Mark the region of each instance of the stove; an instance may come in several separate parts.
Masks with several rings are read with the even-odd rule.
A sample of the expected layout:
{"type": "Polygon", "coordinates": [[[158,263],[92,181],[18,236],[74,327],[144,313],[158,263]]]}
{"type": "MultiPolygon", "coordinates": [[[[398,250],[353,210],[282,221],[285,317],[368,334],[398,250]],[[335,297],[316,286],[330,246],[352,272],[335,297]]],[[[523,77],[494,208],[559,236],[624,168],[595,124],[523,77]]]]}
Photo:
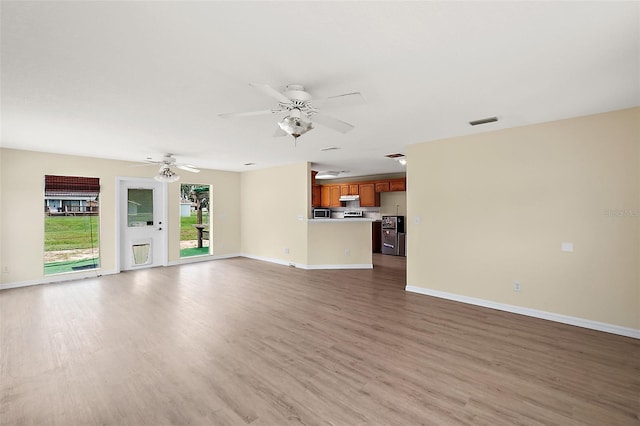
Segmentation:
{"type": "Polygon", "coordinates": [[[355,210],[351,211],[345,211],[344,214],[344,218],[362,218],[363,216],[363,211],[358,211],[355,210]]]}

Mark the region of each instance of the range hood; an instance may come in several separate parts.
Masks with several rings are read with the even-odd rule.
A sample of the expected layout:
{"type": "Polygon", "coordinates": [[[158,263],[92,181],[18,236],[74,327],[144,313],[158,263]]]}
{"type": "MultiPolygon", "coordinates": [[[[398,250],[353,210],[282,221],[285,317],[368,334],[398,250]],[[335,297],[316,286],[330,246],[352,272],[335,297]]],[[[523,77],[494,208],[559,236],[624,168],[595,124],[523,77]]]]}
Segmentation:
{"type": "Polygon", "coordinates": [[[344,196],[340,196],[339,200],[340,202],[355,201],[359,200],[359,195],[342,195],[344,196]]]}

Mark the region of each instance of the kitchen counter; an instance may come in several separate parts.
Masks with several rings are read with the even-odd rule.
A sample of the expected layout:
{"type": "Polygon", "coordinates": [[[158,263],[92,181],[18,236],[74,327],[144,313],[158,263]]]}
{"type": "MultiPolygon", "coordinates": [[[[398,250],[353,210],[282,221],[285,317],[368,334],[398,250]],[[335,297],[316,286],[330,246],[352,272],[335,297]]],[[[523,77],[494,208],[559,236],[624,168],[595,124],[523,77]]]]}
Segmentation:
{"type": "Polygon", "coordinates": [[[323,218],[321,219],[309,219],[310,224],[311,223],[334,223],[355,222],[372,222],[376,220],[372,218],[323,218]]]}

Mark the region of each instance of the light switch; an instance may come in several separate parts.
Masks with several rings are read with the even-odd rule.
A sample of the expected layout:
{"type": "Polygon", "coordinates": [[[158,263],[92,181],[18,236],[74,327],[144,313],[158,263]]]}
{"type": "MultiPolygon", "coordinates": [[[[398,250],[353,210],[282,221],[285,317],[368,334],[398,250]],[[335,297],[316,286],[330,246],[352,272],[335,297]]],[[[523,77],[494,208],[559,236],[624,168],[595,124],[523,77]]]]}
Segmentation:
{"type": "Polygon", "coordinates": [[[420,217],[418,216],[417,215],[414,219],[414,223],[416,224],[420,224],[420,217]]]}
{"type": "Polygon", "coordinates": [[[565,252],[573,252],[574,249],[573,244],[572,242],[563,242],[561,245],[561,250],[565,252]]]}

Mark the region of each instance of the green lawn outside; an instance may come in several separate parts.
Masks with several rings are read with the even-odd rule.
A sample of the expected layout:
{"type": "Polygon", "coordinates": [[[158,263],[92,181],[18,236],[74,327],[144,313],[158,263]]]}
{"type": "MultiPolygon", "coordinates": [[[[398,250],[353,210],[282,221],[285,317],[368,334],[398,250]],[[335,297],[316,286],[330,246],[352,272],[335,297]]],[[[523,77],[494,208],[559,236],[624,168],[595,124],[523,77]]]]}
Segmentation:
{"type": "MultiPolygon", "coordinates": [[[[182,241],[197,240],[197,230],[192,225],[197,224],[197,216],[196,212],[191,212],[191,216],[187,217],[181,217],[180,240],[182,241]]],[[[208,214],[203,212],[203,222],[208,224],[208,214]]]]}
{"type": "MultiPolygon", "coordinates": [[[[99,241],[99,218],[95,216],[45,216],[45,251],[55,251],[62,250],[91,248],[93,243],[93,247],[98,247],[99,241]]],[[[197,231],[192,225],[197,224],[197,217],[194,211],[190,217],[180,217],[181,224],[180,241],[197,240],[197,231]]],[[[205,212],[203,215],[203,221],[208,223],[208,217],[205,212]]]]}
{"type": "Polygon", "coordinates": [[[45,216],[45,251],[53,251],[75,249],[84,249],[94,247],[98,247],[99,241],[99,218],[96,216],[45,216]]]}

